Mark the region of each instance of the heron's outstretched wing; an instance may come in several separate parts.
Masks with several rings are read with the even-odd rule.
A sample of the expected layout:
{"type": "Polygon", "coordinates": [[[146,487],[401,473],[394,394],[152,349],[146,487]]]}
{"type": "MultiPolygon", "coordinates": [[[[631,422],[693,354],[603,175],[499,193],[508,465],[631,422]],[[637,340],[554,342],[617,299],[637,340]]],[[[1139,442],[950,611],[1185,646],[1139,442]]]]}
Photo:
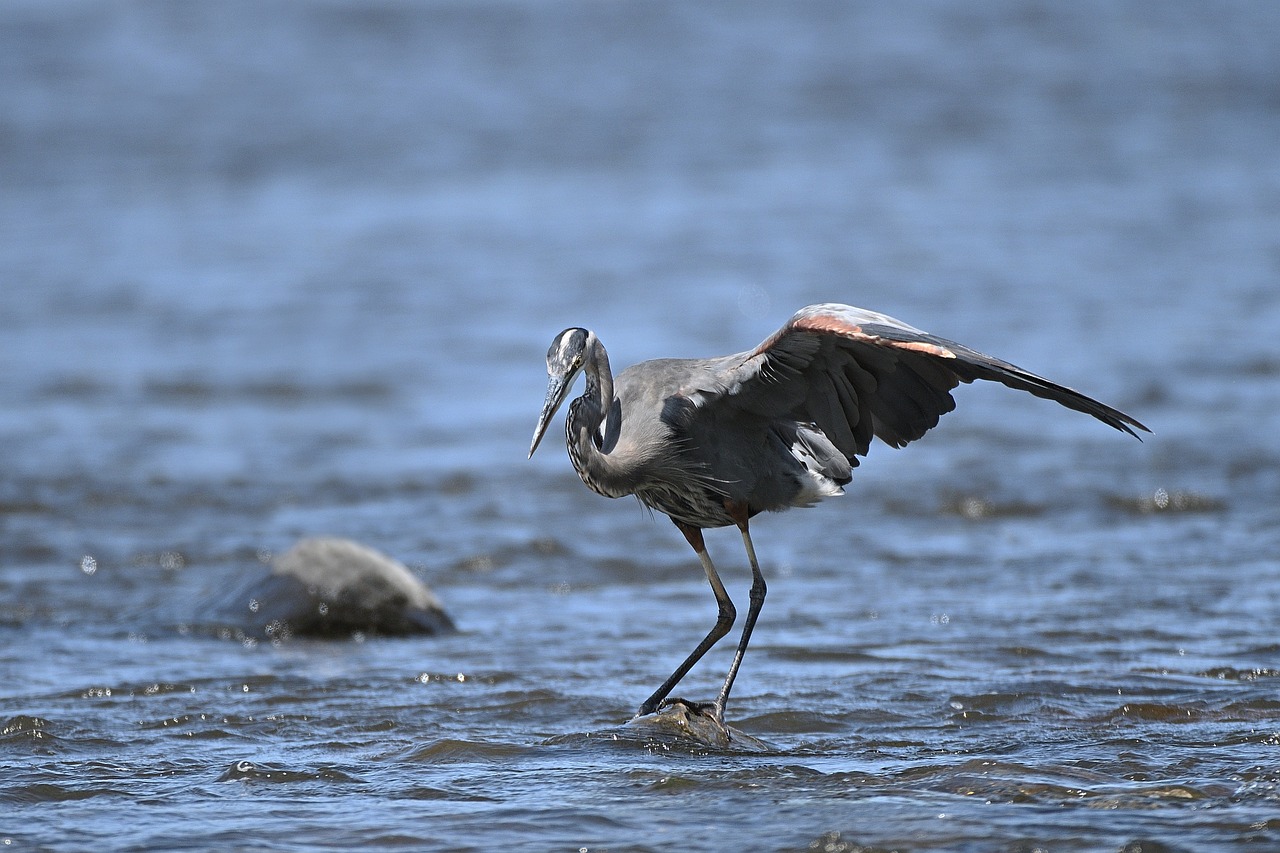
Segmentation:
{"type": "Polygon", "coordinates": [[[921,437],[956,406],[950,392],[960,383],[983,378],[1031,393],[1092,416],[1117,429],[1136,436],[1135,429],[1150,431],[1135,419],[1074,390],[1052,382],[1009,363],[924,332],[889,316],[841,304],[816,304],[800,310],[781,329],[754,350],[718,361],[715,387],[701,389],[690,397],[697,407],[726,405],[769,417],[789,417],[815,423],[853,464],[855,455],[866,455],[873,435],[897,448],[921,437]]]}

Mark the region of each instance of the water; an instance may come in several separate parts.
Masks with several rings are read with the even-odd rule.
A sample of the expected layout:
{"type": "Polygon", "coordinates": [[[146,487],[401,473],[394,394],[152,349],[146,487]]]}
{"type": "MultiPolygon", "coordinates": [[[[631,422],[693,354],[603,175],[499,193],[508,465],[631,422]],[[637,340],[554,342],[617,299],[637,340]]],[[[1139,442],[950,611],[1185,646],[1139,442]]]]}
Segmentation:
{"type": "MultiPolygon", "coordinates": [[[[61,2],[16,0],[0,8],[0,613],[0,836],[12,849],[479,849],[1271,850],[1280,845],[1280,570],[1280,355],[1280,7],[1267,3],[833,3],[61,2]],[[542,352],[571,323],[595,328],[619,366],[656,355],[717,355],[754,345],[801,305],[829,299],[867,306],[1038,370],[1133,413],[1156,431],[1142,444],[1038,400],[997,388],[966,388],[938,431],[902,453],[876,447],[844,498],[754,524],[771,591],[728,716],[773,749],[761,755],[645,740],[621,725],[710,625],[715,606],[691,552],[667,520],[587,492],[555,441],[524,460],[544,386],[542,352]],[[209,603],[305,535],[345,535],[402,559],[435,589],[463,630],[444,638],[259,642],[199,630],[209,603]]],[[[733,596],[744,603],[748,578],[735,532],[707,535],[733,596]]],[[[728,663],[728,643],[689,676],[680,693],[708,700],[728,663]]]]}

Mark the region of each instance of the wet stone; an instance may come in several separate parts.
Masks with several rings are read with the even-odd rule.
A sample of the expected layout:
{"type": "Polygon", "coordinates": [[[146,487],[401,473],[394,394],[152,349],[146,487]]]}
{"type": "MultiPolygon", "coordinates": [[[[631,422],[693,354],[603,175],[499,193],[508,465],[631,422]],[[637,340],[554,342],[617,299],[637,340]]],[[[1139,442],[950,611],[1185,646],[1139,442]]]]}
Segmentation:
{"type": "Polygon", "coordinates": [[[315,538],[303,540],[273,561],[268,575],[254,577],[211,608],[212,623],[249,636],[280,640],[294,635],[340,639],[359,635],[389,635],[436,634],[455,631],[453,622],[434,593],[403,564],[367,546],[342,538],[315,538]]]}
{"type": "Polygon", "coordinates": [[[764,742],[718,720],[714,717],[709,703],[695,703],[678,698],[669,700],[654,713],[636,717],[627,723],[628,728],[642,734],[664,740],[692,741],[698,744],[719,749],[758,752],[770,751],[771,747],[764,742]]]}

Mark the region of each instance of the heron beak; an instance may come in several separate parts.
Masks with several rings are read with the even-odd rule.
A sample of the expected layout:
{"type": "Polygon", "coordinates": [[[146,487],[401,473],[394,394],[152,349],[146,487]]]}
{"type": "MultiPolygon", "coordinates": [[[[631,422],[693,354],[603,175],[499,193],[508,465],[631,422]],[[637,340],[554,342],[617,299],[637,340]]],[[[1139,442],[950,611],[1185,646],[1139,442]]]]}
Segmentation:
{"type": "Polygon", "coordinates": [[[550,375],[545,401],[537,423],[529,453],[529,459],[533,455],[545,433],[550,421],[563,402],[571,387],[571,382],[567,382],[564,376],[550,375]]]}

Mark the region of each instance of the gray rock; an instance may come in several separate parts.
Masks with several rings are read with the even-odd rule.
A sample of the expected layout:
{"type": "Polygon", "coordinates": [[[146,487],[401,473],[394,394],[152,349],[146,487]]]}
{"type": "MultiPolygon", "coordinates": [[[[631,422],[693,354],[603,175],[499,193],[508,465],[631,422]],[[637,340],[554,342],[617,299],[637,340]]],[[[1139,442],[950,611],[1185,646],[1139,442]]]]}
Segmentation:
{"type": "Polygon", "coordinates": [[[360,634],[405,635],[450,632],[456,628],[437,597],[401,563],[371,548],[341,537],[303,539],[287,552],[274,559],[268,576],[253,579],[228,597],[217,610],[219,621],[247,634],[281,640],[292,635],[339,638],[360,634]]]}

